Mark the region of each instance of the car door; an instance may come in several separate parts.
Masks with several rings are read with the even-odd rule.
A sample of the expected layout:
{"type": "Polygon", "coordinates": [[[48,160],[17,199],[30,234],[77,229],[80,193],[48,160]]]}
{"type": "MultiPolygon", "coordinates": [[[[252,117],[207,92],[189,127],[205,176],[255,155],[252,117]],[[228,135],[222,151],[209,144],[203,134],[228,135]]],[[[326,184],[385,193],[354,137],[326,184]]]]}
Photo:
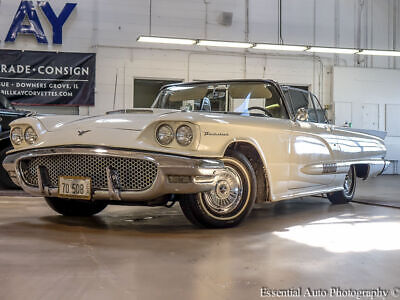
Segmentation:
{"type": "Polygon", "coordinates": [[[228,103],[229,111],[242,114],[240,116],[246,116],[253,125],[251,131],[247,130],[242,133],[238,130],[235,134],[238,139],[242,139],[240,135],[245,136],[245,139],[252,140],[257,144],[262,151],[267,165],[270,190],[273,195],[280,195],[287,194],[287,181],[289,177],[289,166],[287,163],[289,160],[290,126],[289,112],[282,97],[276,86],[268,82],[240,82],[229,84],[228,103]]]}
{"type": "Polygon", "coordinates": [[[316,98],[309,92],[293,88],[288,88],[285,94],[289,98],[293,115],[296,115],[299,109],[304,109],[307,117],[302,119],[298,119],[294,118],[291,123],[292,134],[290,145],[290,179],[288,183],[289,190],[295,191],[300,189],[318,188],[324,186],[329,186],[335,179],[334,167],[335,157],[338,150],[338,146],[330,124],[328,124],[323,110],[316,98]]]}

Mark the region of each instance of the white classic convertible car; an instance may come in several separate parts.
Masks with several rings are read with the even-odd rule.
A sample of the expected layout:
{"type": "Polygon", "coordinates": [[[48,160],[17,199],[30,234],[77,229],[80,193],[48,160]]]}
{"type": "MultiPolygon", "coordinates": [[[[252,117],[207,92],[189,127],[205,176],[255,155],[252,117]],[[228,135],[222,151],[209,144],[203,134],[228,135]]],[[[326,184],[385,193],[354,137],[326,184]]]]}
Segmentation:
{"type": "Polygon", "coordinates": [[[104,115],[90,117],[68,116],[33,116],[12,121],[11,139],[14,147],[9,153],[3,164],[14,182],[30,194],[44,196],[50,207],[60,214],[71,216],[89,216],[100,212],[109,204],[130,205],[169,206],[178,201],[186,217],[194,224],[207,227],[226,227],[238,225],[250,212],[254,204],[325,193],[332,203],[345,203],[353,199],[357,177],[364,179],[381,174],[388,164],[384,159],[386,149],[382,139],[329,124],[322,107],[313,94],[294,88],[282,86],[271,80],[230,80],[186,83],[169,85],[162,88],[151,109],[133,109],[110,112],[104,115]]]}

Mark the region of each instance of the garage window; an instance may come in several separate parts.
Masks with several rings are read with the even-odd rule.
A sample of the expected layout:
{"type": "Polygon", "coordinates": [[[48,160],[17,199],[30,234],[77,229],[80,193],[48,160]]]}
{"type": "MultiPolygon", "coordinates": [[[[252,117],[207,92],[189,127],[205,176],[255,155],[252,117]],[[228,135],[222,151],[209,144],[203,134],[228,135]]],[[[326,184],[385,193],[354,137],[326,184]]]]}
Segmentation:
{"type": "Polygon", "coordinates": [[[183,82],[180,80],[167,80],[145,79],[134,79],[134,108],[150,108],[153,103],[161,87],[168,84],[183,82]]]}

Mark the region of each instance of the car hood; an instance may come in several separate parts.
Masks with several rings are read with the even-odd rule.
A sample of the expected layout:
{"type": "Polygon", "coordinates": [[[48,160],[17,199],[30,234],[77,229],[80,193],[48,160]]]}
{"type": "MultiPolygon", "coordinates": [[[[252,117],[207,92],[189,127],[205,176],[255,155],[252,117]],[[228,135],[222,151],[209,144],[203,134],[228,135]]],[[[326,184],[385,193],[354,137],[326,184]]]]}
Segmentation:
{"type": "MultiPolygon", "coordinates": [[[[154,109],[154,110],[132,110],[127,113],[121,112],[113,112],[105,115],[92,117],[72,116],[37,116],[25,118],[14,121],[13,126],[32,126],[38,132],[38,139],[35,145],[26,145],[22,148],[16,148],[15,151],[26,150],[32,148],[44,148],[64,146],[91,146],[110,147],[122,149],[139,149],[142,151],[151,151],[180,154],[188,156],[198,152],[192,152],[197,149],[201,138],[200,125],[218,123],[224,126],[229,123],[225,120],[222,121],[223,115],[197,112],[184,112],[177,110],[154,109]],[[160,147],[154,136],[156,126],[162,122],[187,122],[192,124],[196,134],[197,142],[193,143],[192,147],[183,147],[175,145],[177,147],[160,147]]],[[[229,138],[229,136],[224,135],[224,137],[229,138]]]]}
{"type": "Polygon", "coordinates": [[[116,129],[137,131],[141,131],[147,127],[150,123],[167,115],[175,113],[180,111],[160,110],[156,110],[131,110],[127,113],[118,112],[116,113],[110,113],[105,115],[88,117],[76,116],[37,116],[36,118],[40,121],[47,131],[51,132],[56,131],[70,131],[87,130],[116,129]]]}

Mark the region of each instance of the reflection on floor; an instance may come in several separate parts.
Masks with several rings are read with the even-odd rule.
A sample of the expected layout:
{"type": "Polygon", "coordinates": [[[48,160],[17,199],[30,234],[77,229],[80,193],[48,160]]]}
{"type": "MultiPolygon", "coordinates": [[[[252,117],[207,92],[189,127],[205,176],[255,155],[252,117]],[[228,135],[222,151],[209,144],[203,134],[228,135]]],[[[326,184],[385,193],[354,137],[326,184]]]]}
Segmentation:
{"type": "Polygon", "coordinates": [[[320,247],[327,251],[338,253],[355,252],[365,252],[375,250],[387,251],[390,250],[400,250],[400,239],[393,238],[383,233],[396,232],[400,232],[400,222],[393,221],[388,217],[383,215],[371,216],[362,216],[352,213],[347,213],[337,216],[316,221],[303,225],[298,225],[287,228],[282,232],[273,232],[277,236],[314,247],[320,247]]]}
{"type": "Polygon", "coordinates": [[[365,181],[359,180],[358,185],[355,201],[361,202],[367,204],[374,204],[386,206],[391,206],[400,208],[400,197],[398,191],[395,187],[399,185],[400,181],[400,176],[394,176],[384,175],[386,176],[381,176],[374,179],[365,181]]]}
{"type": "MultiPolygon", "coordinates": [[[[282,288],[304,287],[323,288],[338,286],[345,288],[392,288],[399,285],[400,267],[400,243],[397,237],[400,227],[400,209],[354,204],[331,206],[327,199],[314,197],[284,201],[257,207],[241,227],[224,230],[207,230],[194,228],[185,220],[177,204],[172,209],[160,208],[110,207],[95,218],[70,218],[58,216],[46,207],[42,199],[21,196],[0,196],[0,299],[216,299],[255,299],[259,297],[261,287],[282,288]]],[[[399,201],[397,194],[400,177],[387,176],[365,183],[360,183],[357,197],[383,197],[389,201],[399,201]]]]}

